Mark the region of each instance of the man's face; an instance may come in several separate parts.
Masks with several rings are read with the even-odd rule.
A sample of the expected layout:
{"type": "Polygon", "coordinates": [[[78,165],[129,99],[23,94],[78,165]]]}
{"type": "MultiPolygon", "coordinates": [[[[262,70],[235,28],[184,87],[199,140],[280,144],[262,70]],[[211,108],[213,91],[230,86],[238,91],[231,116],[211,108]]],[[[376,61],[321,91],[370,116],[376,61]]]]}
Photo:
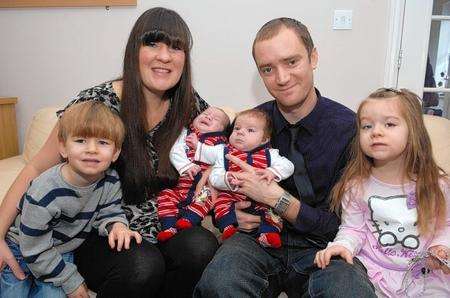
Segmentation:
{"type": "Polygon", "coordinates": [[[293,30],[284,27],[273,37],[266,40],[258,41],[254,47],[254,55],[258,70],[268,91],[276,100],[281,109],[288,111],[300,108],[304,106],[310,101],[313,107],[315,103],[313,83],[313,71],[317,65],[318,55],[314,48],[309,58],[306,47],[293,30]]]}

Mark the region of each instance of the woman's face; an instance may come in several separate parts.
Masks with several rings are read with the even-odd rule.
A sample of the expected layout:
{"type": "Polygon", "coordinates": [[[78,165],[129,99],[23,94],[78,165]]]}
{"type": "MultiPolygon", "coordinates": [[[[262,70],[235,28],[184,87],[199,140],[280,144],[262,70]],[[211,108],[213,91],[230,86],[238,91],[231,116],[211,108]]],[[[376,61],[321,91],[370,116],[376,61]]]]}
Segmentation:
{"type": "Polygon", "coordinates": [[[155,42],[141,47],[139,51],[139,68],[141,76],[141,79],[146,89],[147,89],[152,93],[158,96],[162,96],[168,90],[175,86],[179,81],[183,71],[185,62],[185,53],[182,49],[171,47],[162,42],[155,42]]]}

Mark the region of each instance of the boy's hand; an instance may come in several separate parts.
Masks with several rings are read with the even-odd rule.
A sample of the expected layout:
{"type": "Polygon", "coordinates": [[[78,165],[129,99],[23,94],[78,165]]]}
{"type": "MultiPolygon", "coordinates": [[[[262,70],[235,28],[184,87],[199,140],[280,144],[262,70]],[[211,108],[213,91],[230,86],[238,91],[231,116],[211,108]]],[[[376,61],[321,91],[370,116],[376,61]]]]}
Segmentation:
{"type": "Polygon", "coordinates": [[[237,189],[240,185],[240,180],[235,177],[234,172],[232,172],[228,171],[227,173],[226,171],[226,176],[225,176],[229,185],[230,185],[232,190],[233,190],[237,189]]]}
{"type": "Polygon", "coordinates": [[[0,273],[7,264],[11,269],[14,275],[17,279],[21,280],[25,279],[25,275],[13,254],[12,253],[4,239],[0,240],[0,273]]]}
{"type": "MultiPolygon", "coordinates": [[[[436,257],[430,256],[427,260],[427,265],[428,265],[430,269],[437,270],[442,270],[444,274],[450,274],[450,268],[436,257]]],[[[446,260],[448,265],[449,259],[449,253],[450,251],[448,247],[441,245],[437,245],[429,248],[429,252],[435,255],[443,260],[446,260]]]]}
{"type": "Polygon", "coordinates": [[[117,251],[121,251],[122,247],[129,250],[131,238],[134,238],[139,245],[142,241],[142,237],[137,231],[132,231],[121,222],[114,223],[110,232],[108,236],[108,241],[111,249],[114,249],[116,245],[117,240],[117,251]]]}
{"type": "Polygon", "coordinates": [[[75,291],[67,295],[68,298],[89,298],[88,288],[87,287],[85,283],[82,283],[75,291]]]}
{"type": "Polygon", "coordinates": [[[266,180],[267,184],[270,184],[275,178],[275,174],[271,171],[267,169],[256,169],[256,173],[262,180],[266,180]]]}
{"type": "Polygon", "coordinates": [[[185,141],[188,147],[189,147],[194,150],[196,150],[197,149],[198,141],[199,143],[197,135],[195,133],[191,133],[186,137],[185,141]]]}
{"type": "Polygon", "coordinates": [[[319,268],[324,269],[329,265],[331,257],[334,256],[341,256],[347,263],[352,264],[353,264],[353,257],[351,253],[348,249],[343,246],[339,245],[334,245],[318,252],[317,253],[314,262],[319,268]]]}
{"type": "Polygon", "coordinates": [[[189,177],[192,181],[196,175],[201,171],[201,167],[199,165],[195,164],[189,168],[185,171],[183,175],[185,175],[189,176],[189,177]]]}

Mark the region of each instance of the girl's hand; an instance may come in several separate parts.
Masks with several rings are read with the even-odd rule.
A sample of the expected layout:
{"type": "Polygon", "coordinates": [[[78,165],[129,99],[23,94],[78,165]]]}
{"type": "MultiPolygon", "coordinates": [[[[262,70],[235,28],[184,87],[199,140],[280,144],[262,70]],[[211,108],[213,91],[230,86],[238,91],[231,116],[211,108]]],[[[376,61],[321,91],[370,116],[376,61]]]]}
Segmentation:
{"type": "Polygon", "coordinates": [[[186,137],[185,141],[188,147],[189,147],[194,150],[196,150],[197,149],[198,141],[199,143],[197,135],[195,133],[191,133],[186,137]]]}
{"type": "Polygon", "coordinates": [[[88,291],[88,289],[85,283],[83,283],[73,292],[67,295],[68,298],[88,298],[90,297],[88,291]]]}
{"type": "Polygon", "coordinates": [[[198,196],[202,190],[204,186],[206,186],[208,182],[208,179],[213,167],[211,165],[207,170],[203,171],[202,176],[197,184],[195,191],[195,196],[198,196]]]}
{"type": "MultiPolygon", "coordinates": [[[[444,274],[450,274],[450,268],[438,259],[436,257],[430,256],[427,260],[427,265],[428,265],[430,269],[437,270],[442,270],[444,274]]],[[[429,250],[430,252],[444,260],[450,261],[449,260],[449,253],[450,251],[448,247],[441,245],[435,245],[437,246],[430,247],[429,250]]]]}
{"type": "Polygon", "coordinates": [[[235,212],[239,230],[246,232],[250,232],[258,228],[260,224],[261,220],[260,216],[249,214],[241,210],[250,207],[251,203],[250,201],[240,201],[235,203],[235,212]]]}
{"type": "Polygon", "coordinates": [[[1,238],[0,243],[0,273],[7,264],[11,269],[15,277],[21,280],[25,279],[25,275],[11,251],[8,246],[5,240],[1,238]]]}
{"type": "Polygon", "coordinates": [[[353,264],[353,257],[351,253],[348,249],[343,246],[339,245],[334,245],[318,252],[317,253],[314,262],[319,268],[324,269],[329,265],[331,257],[334,256],[339,256],[343,258],[347,263],[352,264],[353,264]]]}
{"type": "Polygon", "coordinates": [[[124,224],[120,222],[115,222],[108,236],[108,241],[111,249],[114,249],[116,245],[117,240],[117,251],[121,251],[122,247],[126,249],[130,249],[130,244],[131,238],[134,238],[139,245],[142,241],[142,237],[137,231],[132,231],[124,224]]]}

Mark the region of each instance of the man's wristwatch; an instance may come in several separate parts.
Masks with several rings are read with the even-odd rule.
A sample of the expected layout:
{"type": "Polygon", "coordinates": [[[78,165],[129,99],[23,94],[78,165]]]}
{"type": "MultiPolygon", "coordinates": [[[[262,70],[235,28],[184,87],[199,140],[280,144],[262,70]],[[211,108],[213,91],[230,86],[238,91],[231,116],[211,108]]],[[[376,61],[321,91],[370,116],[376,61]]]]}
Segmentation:
{"type": "Polygon", "coordinates": [[[276,214],[281,216],[285,213],[289,206],[291,202],[292,195],[286,191],[284,191],[280,198],[278,200],[273,209],[276,214]]]}

